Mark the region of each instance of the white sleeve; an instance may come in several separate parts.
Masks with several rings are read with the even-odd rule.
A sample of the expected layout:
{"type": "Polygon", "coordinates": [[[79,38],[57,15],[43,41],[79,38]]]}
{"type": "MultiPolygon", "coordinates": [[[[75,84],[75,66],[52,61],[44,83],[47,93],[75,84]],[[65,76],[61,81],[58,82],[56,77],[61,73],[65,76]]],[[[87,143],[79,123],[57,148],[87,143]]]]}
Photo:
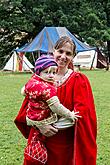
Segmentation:
{"type": "Polygon", "coordinates": [[[47,103],[49,107],[52,111],[52,112],[56,113],[61,116],[67,118],[72,118],[70,119],[75,120],[75,116],[73,112],[72,112],[61,104],[57,96],[53,96],[53,97],[47,100],[47,103]]]}

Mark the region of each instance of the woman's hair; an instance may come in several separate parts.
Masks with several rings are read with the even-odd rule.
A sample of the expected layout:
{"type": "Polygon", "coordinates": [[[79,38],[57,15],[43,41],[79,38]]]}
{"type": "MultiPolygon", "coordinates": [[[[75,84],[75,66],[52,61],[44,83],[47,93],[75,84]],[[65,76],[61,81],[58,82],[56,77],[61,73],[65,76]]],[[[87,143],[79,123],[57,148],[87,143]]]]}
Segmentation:
{"type": "Polygon", "coordinates": [[[56,50],[62,48],[65,43],[69,43],[70,44],[72,48],[73,56],[77,55],[76,54],[76,45],[75,44],[70,37],[66,36],[64,36],[62,37],[58,40],[54,46],[54,50],[55,48],[56,50]]]}

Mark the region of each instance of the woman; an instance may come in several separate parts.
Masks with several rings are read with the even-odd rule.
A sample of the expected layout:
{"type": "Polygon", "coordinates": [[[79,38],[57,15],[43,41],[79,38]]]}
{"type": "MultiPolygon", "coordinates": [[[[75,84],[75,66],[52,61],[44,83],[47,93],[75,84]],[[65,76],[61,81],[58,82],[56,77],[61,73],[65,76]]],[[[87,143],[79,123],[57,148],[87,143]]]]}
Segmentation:
{"type": "MultiPolygon", "coordinates": [[[[72,70],[68,68],[72,61],[74,56],[76,47],[72,40],[67,37],[63,37],[59,39],[55,45],[53,54],[56,61],[58,65],[58,72],[56,76],[57,84],[58,84],[57,93],[60,101],[66,108],[70,109],[70,111],[74,110],[75,111],[79,111],[79,115],[83,117],[79,118],[77,122],[73,126],[69,127],[68,126],[67,122],[64,120],[59,119],[59,120],[54,126],[50,125],[44,126],[40,128],[40,132],[47,137],[45,144],[47,149],[48,155],[48,159],[46,165],[96,165],[96,156],[97,152],[96,137],[97,127],[96,118],[96,114],[95,110],[93,97],[90,85],[88,80],[86,76],[81,73],[77,73],[72,70]]],[[[21,117],[24,121],[22,126],[26,126],[25,121],[25,113],[23,109],[26,105],[26,99],[24,102],[24,106],[21,108],[20,113],[16,119],[16,123],[20,121],[21,117]],[[24,115],[19,115],[22,114],[24,115]]],[[[31,137],[29,133],[29,128],[26,128],[27,131],[23,131],[25,130],[21,128],[19,123],[17,125],[21,130],[25,136],[30,136],[28,137],[32,138],[32,134],[31,137]]],[[[31,165],[29,164],[35,165],[33,164],[24,159],[24,164],[27,165],[31,165]]]]}

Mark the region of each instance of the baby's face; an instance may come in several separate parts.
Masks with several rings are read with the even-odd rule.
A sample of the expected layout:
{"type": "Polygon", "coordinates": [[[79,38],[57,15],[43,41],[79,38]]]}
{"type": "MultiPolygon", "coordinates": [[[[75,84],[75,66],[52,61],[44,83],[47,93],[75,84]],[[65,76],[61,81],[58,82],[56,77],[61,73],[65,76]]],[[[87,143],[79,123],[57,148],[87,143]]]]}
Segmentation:
{"type": "Polygon", "coordinates": [[[40,72],[40,77],[46,81],[50,82],[54,82],[55,80],[55,76],[57,72],[57,66],[51,66],[49,67],[44,70],[40,72]]]}

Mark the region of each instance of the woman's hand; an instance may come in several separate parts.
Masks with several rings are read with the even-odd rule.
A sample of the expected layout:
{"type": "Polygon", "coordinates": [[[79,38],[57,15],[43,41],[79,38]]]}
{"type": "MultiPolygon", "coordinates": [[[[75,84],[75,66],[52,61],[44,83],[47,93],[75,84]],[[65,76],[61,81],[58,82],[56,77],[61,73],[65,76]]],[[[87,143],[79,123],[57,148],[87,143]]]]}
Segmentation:
{"type": "Polygon", "coordinates": [[[47,125],[43,126],[40,126],[39,129],[41,133],[42,134],[47,137],[49,137],[55,135],[58,131],[59,130],[55,128],[51,125],[47,125]]]}

